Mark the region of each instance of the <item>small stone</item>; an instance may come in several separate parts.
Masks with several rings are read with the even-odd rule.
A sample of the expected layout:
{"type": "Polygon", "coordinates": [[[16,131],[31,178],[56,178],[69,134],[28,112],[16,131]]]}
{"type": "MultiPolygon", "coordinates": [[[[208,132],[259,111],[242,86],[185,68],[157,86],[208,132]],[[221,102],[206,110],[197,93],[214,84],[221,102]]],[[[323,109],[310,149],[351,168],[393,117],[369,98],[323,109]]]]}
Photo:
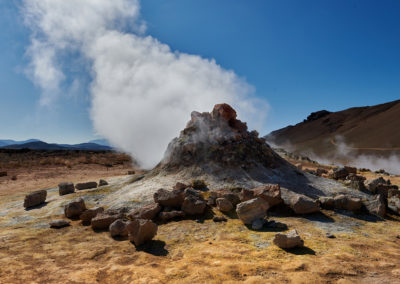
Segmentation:
{"type": "Polygon", "coordinates": [[[100,179],[99,182],[99,186],[104,186],[108,185],[108,182],[106,180],[100,179]]]}
{"type": "Polygon", "coordinates": [[[38,190],[40,191],[36,191],[32,192],[25,196],[24,203],[24,207],[27,208],[37,206],[44,203],[46,200],[47,195],[47,191],[45,190],[38,190]]]}
{"type": "Polygon", "coordinates": [[[124,237],[128,236],[127,223],[125,222],[121,219],[117,219],[109,226],[109,230],[112,237],[116,237],[121,236],[119,237],[124,237]]]}
{"type": "Polygon", "coordinates": [[[64,210],[65,216],[68,218],[76,218],[80,216],[86,209],[85,203],[83,199],[81,198],[75,199],[77,200],[72,201],[66,205],[65,204],[64,210]]]}
{"type": "Polygon", "coordinates": [[[91,182],[79,183],[78,182],[75,186],[76,189],[81,190],[88,189],[97,188],[97,182],[93,182],[95,181],[91,182]]]}
{"type": "Polygon", "coordinates": [[[49,223],[49,224],[51,228],[62,228],[70,225],[70,222],[65,220],[54,220],[49,223]]]}
{"type": "Polygon", "coordinates": [[[152,240],[157,233],[158,228],[156,224],[150,220],[138,219],[134,219],[136,220],[130,221],[128,222],[127,227],[128,232],[130,241],[133,242],[136,246],[140,246],[141,245],[147,241],[152,240]]]}
{"type": "Polygon", "coordinates": [[[73,193],[75,192],[74,184],[70,182],[63,182],[58,185],[59,189],[59,194],[60,196],[73,193]]]}
{"type": "Polygon", "coordinates": [[[91,222],[92,229],[97,230],[104,230],[109,229],[109,226],[115,221],[122,218],[122,215],[120,214],[113,214],[115,215],[108,214],[104,212],[105,213],[101,213],[97,214],[97,216],[92,219],[91,222]]]}
{"type": "Polygon", "coordinates": [[[97,207],[89,209],[88,209],[83,212],[80,216],[80,221],[81,219],[83,223],[90,223],[93,218],[94,218],[99,214],[104,212],[104,208],[102,207],[97,207]]]}

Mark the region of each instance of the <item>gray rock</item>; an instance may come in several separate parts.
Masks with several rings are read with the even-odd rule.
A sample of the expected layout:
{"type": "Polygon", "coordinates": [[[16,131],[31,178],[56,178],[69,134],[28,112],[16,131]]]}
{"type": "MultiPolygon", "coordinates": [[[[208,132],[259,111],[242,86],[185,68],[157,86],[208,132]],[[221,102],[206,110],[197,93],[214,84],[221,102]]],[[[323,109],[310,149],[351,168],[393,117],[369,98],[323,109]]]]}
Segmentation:
{"type": "Polygon", "coordinates": [[[238,217],[241,219],[244,224],[252,224],[253,221],[260,218],[264,218],[266,215],[266,213],[270,206],[269,206],[268,202],[261,198],[257,197],[257,198],[252,199],[238,204],[236,210],[238,217]]]}
{"type": "Polygon", "coordinates": [[[273,240],[273,243],[279,247],[285,249],[290,249],[296,247],[301,247],[304,245],[304,241],[301,239],[296,230],[291,230],[286,234],[280,233],[276,234],[273,240]]]}
{"type": "Polygon", "coordinates": [[[77,183],[75,186],[76,189],[81,190],[88,189],[97,188],[97,182],[91,181],[93,182],[77,183]]]}
{"type": "Polygon", "coordinates": [[[370,200],[365,202],[365,206],[368,212],[373,215],[383,218],[385,216],[386,212],[386,208],[385,199],[383,195],[378,195],[372,200],[370,200]]]}
{"type": "Polygon", "coordinates": [[[216,202],[218,209],[219,210],[222,212],[228,212],[232,210],[233,209],[233,205],[232,204],[228,199],[224,198],[218,198],[217,197],[216,202]]]}
{"type": "Polygon", "coordinates": [[[66,220],[54,220],[49,223],[49,224],[51,228],[62,228],[70,225],[70,222],[66,220]]]}
{"type": "Polygon", "coordinates": [[[163,206],[174,207],[180,207],[182,204],[184,200],[184,192],[181,190],[173,190],[171,191],[161,188],[154,193],[154,201],[159,204],[163,206]]]}
{"type": "Polygon", "coordinates": [[[109,230],[112,237],[124,237],[128,236],[127,223],[125,222],[121,219],[117,219],[109,226],[109,230]]]}
{"type": "Polygon", "coordinates": [[[93,218],[94,218],[99,214],[104,212],[104,208],[102,207],[96,207],[94,208],[89,209],[85,210],[81,215],[80,213],[80,221],[81,219],[83,223],[90,223],[93,218]]]}
{"type": "Polygon", "coordinates": [[[65,216],[68,218],[76,218],[80,216],[86,209],[86,206],[84,200],[81,198],[79,198],[73,201],[72,201],[66,205],[65,204],[64,210],[65,216]]]}
{"type": "Polygon", "coordinates": [[[135,209],[131,211],[128,215],[131,219],[146,219],[153,220],[161,210],[161,206],[157,203],[152,203],[139,208],[135,209]]]}
{"type": "Polygon", "coordinates": [[[134,243],[136,246],[140,246],[144,243],[153,239],[157,233],[158,228],[156,224],[150,220],[140,219],[136,219],[128,222],[127,227],[128,232],[130,241],[134,243]]]}
{"type": "Polygon", "coordinates": [[[60,196],[73,193],[75,192],[74,184],[70,182],[63,182],[58,185],[59,189],[59,194],[60,196]]]}
{"type": "Polygon", "coordinates": [[[320,211],[319,202],[308,197],[303,195],[298,194],[290,199],[290,206],[296,214],[308,214],[315,213],[320,211]]]}
{"type": "Polygon", "coordinates": [[[40,190],[32,192],[25,196],[24,203],[23,207],[24,206],[26,208],[37,206],[44,203],[46,200],[47,195],[47,191],[45,190],[40,190]]]}
{"type": "Polygon", "coordinates": [[[362,202],[361,199],[346,195],[345,195],[342,194],[335,197],[334,198],[334,205],[335,209],[348,210],[346,211],[356,212],[360,210],[362,206],[362,202]]]}

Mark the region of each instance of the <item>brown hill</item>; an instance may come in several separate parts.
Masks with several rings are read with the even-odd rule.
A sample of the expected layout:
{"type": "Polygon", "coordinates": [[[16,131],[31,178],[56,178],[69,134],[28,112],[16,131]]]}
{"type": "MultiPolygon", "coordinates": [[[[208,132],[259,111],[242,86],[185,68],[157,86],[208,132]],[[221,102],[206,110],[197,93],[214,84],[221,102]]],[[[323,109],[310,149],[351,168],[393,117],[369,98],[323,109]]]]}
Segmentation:
{"type": "Polygon", "coordinates": [[[327,157],[337,156],[337,151],[343,151],[345,156],[347,153],[386,156],[394,154],[400,154],[400,100],[374,106],[358,107],[352,108],[337,112],[320,111],[313,113],[302,122],[273,132],[266,136],[267,141],[297,153],[310,154],[327,157]]]}

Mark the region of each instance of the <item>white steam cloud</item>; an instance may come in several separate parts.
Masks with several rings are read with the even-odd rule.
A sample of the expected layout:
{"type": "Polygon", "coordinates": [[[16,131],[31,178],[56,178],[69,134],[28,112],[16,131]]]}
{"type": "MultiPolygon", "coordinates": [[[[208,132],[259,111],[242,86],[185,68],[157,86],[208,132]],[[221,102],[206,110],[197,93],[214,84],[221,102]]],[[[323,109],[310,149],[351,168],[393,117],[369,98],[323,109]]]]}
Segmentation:
{"type": "Polygon", "coordinates": [[[43,90],[41,104],[50,105],[60,93],[60,85],[68,75],[63,72],[63,65],[60,59],[67,55],[78,54],[84,58],[90,69],[92,79],[91,88],[92,104],[91,115],[94,126],[99,135],[104,136],[115,146],[129,153],[145,167],[152,167],[161,159],[169,141],[178,134],[190,117],[190,111],[210,111],[214,104],[224,102],[231,104],[238,112],[241,119],[248,121],[251,128],[260,128],[267,110],[267,104],[253,97],[253,88],[231,71],[225,70],[213,60],[204,59],[199,56],[172,51],[169,46],[161,43],[151,36],[144,36],[145,24],[140,18],[140,6],[138,0],[25,0],[22,11],[27,24],[32,31],[32,41],[27,53],[32,60],[28,70],[30,78],[43,90]]]}

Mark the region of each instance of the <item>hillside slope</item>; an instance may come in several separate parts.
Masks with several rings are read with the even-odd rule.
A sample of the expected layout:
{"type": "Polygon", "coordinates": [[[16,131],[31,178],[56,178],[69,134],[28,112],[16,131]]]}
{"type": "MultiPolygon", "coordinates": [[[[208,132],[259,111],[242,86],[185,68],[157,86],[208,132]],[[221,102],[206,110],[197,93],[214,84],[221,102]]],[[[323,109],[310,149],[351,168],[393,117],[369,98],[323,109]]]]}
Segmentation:
{"type": "Polygon", "coordinates": [[[394,154],[400,154],[400,100],[374,106],[357,107],[337,112],[320,111],[311,114],[306,120],[293,126],[289,126],[271,133],[266,136],[267,141],[273,144],[287,148],[294,152],[309,153],[313,153],[319,156],[331,156],[336,155],[338,150],[347,152],[351,151],[357,154],[370,154],[384,156],[388,156],[394,154]]]}

